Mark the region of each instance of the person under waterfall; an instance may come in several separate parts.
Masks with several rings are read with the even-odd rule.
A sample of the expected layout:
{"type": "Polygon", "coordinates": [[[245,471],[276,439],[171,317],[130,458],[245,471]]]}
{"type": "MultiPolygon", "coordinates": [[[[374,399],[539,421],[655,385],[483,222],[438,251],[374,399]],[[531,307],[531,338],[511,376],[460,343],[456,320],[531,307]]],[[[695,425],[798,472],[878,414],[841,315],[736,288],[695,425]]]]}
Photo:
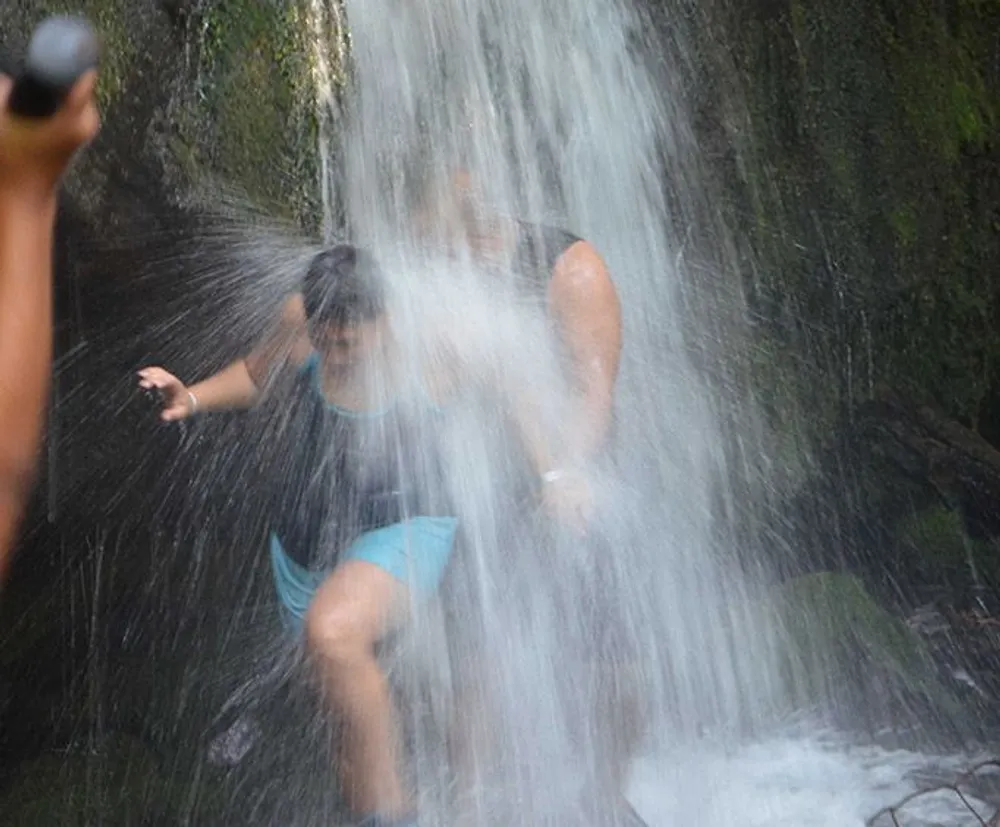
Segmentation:
{"type": "Polygon", "coordinates": [[[441,412],[436,403],[449,394],[449,377],[406,374],[387,313],[382,277],[371,254],[344,244],[317,254],[309,267],[299,292],[288,299],[273,333],[253,353],[190,387],[159,366],[139,371],[140,386],[158,390],[163,399],[162,420],[179,421],[198,413],[252,407],[280,371],[290,374],[294,411],[289,428],[303,458],[300,474],[275,519],[269,547],[275,585],[286,617],[318,664],[325,699],[344,725],[336,770],[346,805],[367,825],[415,823],[411,800],[400,775],[400,741],[386,677],[376,658],[376,644],[403,621],[409,600],[426,598],[436,590],[452,550],[458,523],[444,495],[428,489],[436,471],[426,472],[427,454],[435,452],[420,428],[441,412]],[[423,465],[418,489],[406,461],[419,450],[423,465]]]}
{"type": "MultiPolygon", "coordinates": [[[[563,229],[502,217],[485,209],[471,174],[463,169],[444,180],[434,177],[431,164],[422,162],[414,172],[409,195],[417,237],[446,249],[466,249],[474,259],[488,261],[513,274],[522,297],[541,306],[565,359],[570,385],[574,390],[571,420],[556,441],[535,433],[528,446],[535,481],[533,487],[551,519],[562,528],[583,536],[597,506],[584,468],[600,465],[610,449],[614,427],[614,398],[623,338],[620,299],[606,263],[592,243],[563,229]]],[[[620,798],[628,768],[640,738],[641,714],[637,690],[622,674],[616,674],[622,661],[634,657],[612,590],[591,585],[587,600],[591,613],[595,662],[600,674],[600,687],[591,720],[607,755],[606,780],[612,797],[620,798]],[[616,657],[604,657],[611,650],[616,657]]],[[[469,719],[488,728],[479,711],[469,719]]],[[[631,818],[635,811],[622,800],[623,809],[631,818]]],[[[531,408],[530,397],[519,401],[531,408]]],[[[523,415],[531,422],[530,410],[523,415]]]]}
{"type": "Polygon", "coordinates": [[[553,517],[582,528],[592,504],[581,466],[600,456],[608,446],[613,428],[614,395],[622,345],[622,319],[618,293],[604,259],[591,243],[567,231],[550,226],[503,218],[485,211],[471,175],[465,170],[456,173],[440,188],[430,172],[417,172],[413,210],[418,237],[449,247],[465,246],[476,259],[506,262],[518,279],[518,289],[525,299],[540,303],[560,344],[565,351],[574,395],[574,415],[562,438],[561,458],[541,444],[532,446],[532,458],[543,486],[542,496],[553,517]]]}
{"type": "Polygon", "coordinates": [[[7,106],[13,85],[12,79],[0,73],[0,585],[4,579],[21,516],[31,492],[52,364],[52,260],[58,188],[65,170],[76,152],[93,139],[101,125],[94,94],[97,75],[93,69],[81,77],[74,85],[60,109],[51,118],[31,119],[13,116],[7,106]]]}

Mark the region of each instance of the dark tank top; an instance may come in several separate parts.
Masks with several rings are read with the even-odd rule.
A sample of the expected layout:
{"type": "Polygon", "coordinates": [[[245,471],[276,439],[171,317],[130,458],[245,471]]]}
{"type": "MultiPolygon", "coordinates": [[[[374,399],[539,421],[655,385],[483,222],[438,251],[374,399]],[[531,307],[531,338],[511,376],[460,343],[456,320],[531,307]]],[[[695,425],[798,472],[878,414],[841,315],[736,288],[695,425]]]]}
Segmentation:
{"type": "MultiPolygon", "coordinates": [[[[291,411],[279,449],[285,453],[285,470],[274,506],[271,526],[289,557],[307,569],[333,566],[340,552],[363,533],[418,515],[450,515],[441,495],[441,463],[434,451],[422,432],[425,421],[394,403],[380,412],[353,412],[328,403],[321,392],[320,361],[315,352],[299,370],[292,390],[291,411]]],[[[433,420],[437,411],[427,397],[424,410],[433,420]]]]}
{"type": "Polygon", "coordinates": [[[526,293],[540,299],[544,299],[556,264],[565,251],[583,239],[564,230],[546,225],[515,221],[517,232],[517,244],[513,262],[513,268],[519,280],[519,287],[526,293]]]}

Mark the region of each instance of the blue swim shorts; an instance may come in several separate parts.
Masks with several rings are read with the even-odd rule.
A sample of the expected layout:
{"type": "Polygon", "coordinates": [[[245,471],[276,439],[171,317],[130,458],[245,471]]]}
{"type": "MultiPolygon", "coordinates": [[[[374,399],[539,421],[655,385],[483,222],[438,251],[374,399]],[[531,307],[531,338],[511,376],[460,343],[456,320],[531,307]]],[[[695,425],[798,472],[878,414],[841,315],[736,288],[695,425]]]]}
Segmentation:
{"type": "MultiPolygon", "coordinates": [[[[359,536],[340,556],[340,563],[355,560],[372,563],[398,579],[418,597],[427,597],[436,591],[451,555],[457,528],[457,518],[420,516],[367,532],[359,536]]],[[[300,631],[305,615],[317,589],[333,569],[317,570],[307,569],[287,555],[278,536],[272,533],[270,539],[271,562],[277,593],[289,622],[295,631],[300,631]]]]}

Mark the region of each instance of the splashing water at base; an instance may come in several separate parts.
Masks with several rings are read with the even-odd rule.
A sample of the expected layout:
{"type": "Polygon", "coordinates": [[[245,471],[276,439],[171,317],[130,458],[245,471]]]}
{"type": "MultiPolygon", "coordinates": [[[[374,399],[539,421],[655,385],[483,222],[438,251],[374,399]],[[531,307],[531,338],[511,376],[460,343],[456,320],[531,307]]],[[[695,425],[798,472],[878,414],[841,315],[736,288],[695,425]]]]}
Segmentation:
{"type": "MultiPolygon", "coordinates": [[[[898,824],[904,827],[928,827],[932,825],[969,825],[990,817],[997,808],[996,794],[977,797],[976,789],[964,784],[963,792],[974,813],[953,790],[932,789],[953,782],[969,767],[969,755],[936,756],[869,745],[857,746],[839,734],[818,730],[812,734],[774,738],[731,750],[687,747],[638,762],[630,789],[630,798],[650,827],[666,827],[674,824],[755,827],[861,827],[878,812],[926,789],[898,810],[898,824]]],[[[889,813],[872,821],[873,827],[889,827],[893,822],[889,813]]],[[[996,790],[995,770],[990,777],[996,790]]]]}

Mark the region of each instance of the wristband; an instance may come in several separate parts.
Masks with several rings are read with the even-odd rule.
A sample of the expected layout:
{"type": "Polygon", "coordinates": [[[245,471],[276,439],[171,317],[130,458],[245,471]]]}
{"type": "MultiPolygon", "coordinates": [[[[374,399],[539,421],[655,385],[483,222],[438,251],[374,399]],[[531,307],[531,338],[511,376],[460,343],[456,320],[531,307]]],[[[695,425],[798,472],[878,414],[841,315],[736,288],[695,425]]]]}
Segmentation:
{"type": "Polygon", "coordinates": [[[186,390],[191,404],[191,413],[196,413],[198,409],[198,399],[192,391],[186,390]]]}

